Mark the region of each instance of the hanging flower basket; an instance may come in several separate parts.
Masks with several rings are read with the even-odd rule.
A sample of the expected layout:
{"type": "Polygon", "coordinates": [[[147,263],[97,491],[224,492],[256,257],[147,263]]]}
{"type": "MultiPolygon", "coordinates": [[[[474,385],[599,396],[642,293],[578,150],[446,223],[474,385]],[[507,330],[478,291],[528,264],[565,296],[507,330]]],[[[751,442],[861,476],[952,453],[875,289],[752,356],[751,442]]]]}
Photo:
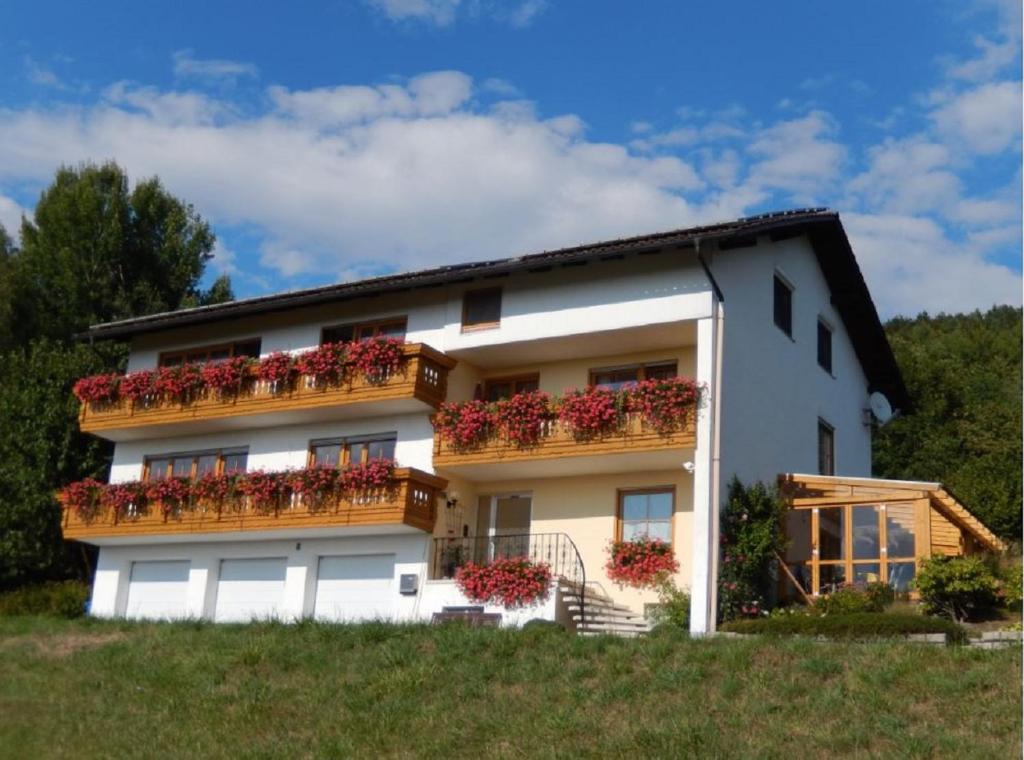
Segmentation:
{"type": "Polygon", "coordinates": [[[378,384],[385,382],[394,375],[400,372],[405,361],[404,342],[396,338],[375,338],[350,344],[348,351],[348,358],[353,370],[359,373],[367,383],[378,384]]]}
{"type": "Polygon", "coordinates": [[[621,394],[606,388],[590,386],[582,390],[567,389],[558,404],[558,416],[560,421],[574,436],[577,440],[591,440],[620,432],[624,422],[624,398],[621,394]]]}
{"type": "Polygon", "coordinates": [[[284,352],[274,352],[260,360],[256,368],[256,375],[259,380],[269,383],[273,388],[275,392],[280,392],[288,388],[294,380],[297,373],[295,358],[284,352]]]}
{"type": "Polygon", "coordinates": [[[130,373],[121,378],[118,387],[119,396],[136,403],[143,402],[152,396],[155,391],[154,385],[156,373],[148,369],[136,372],[130,373]]]}
{"type": "Polygon", "coordinates": [[[140,481],[129,481],[105,486],[102,496],[103,504],[111,509],[116,519],[127,516],[144,514],[148,508],[148,503],[146,494],[147,484],[140,481]]]}
{"type": "Polygon", "coordinates": [[[98,405],[111,403],[117,399],[120,377],[116,374],[101,374],[80,379],[73,385],[73,394],[83,403],[98,405]]]}
{"type": "Polygon", "coordinates": [[[552,578],[550,566],[546,563],[532,561],[527,557],[497,558],[490,563],[482,564],[468,562],[460,566],[455,573],[455,582],[467,599],[480,603],[489,603],[512,609],[532,606],[542,602],[548,597],[552,578]]]}
{"type": "Polygon", "coordinates": [[[252,358],[241,356],[237,356],[225,360],[207,363],[202,366],[201,373],[203,382],[207,388],[215,392],[219,397],[224,398],[236,395],[242,390],[243,383],[251,377],[250,370],[257,362],[252,358]]]}
{"type": "Polygon", "coordinates": [[[673,378],[642,381],[626,389],[626,404],[629,411],[639,413],[644,424],[663,435],[670,435],[684,428],[696,411],[700,396],[699,385],[689,378],[677,377],[673,378]]]}
{"type": "Polygon", "coordinates": [[[298,373],[311,379],[316,386],[321,387],[338,385],[347,379],[347,370],[348,348],[349,344],[339,342],[337,343],[326,343],[314,349],[302,353],[297,356],[295,362],[295,367],[298,373]]]}
{"type": "Polygon", "coordinates": [[[466,402],[446,402],[442,404],[433,419],[434,428],[445,442],[456,451],[462,452],[471,450],[483,444],[490,435],[494,425],[494,417],[491,407],[480,399],[466,402]]]}
{"type": "Polygon", "coordinates": [[[105,485],[91,478],[87,478],[70,484],[61,491],[61,500],[66,507],[74,511],[77,516],[87,522],[91,521],[97,516],[103,505],[102,499],[105,485]]]}
{"type": "Polygon", "coordinates": [[[250,505],[254,511],[265,514],[275,512],[287,504],[291,494],[288,473],[268,472],[257,470],[245,474],[244,478],[240,479],[238,489],[248,498],[250,505]]]}
{"type": "Polygon", "coordinates": [[[636,588],[652,588],[657,586],[669,576],[678,572],[679,565],[669,544],[659,539],[652,539],[644,537],[625,541],[616,541],[611,543],[608,549],[609,557],[605,567],[609,578],[621,586],[628,586],[636,588]]]}
{"type": "Polygon", "coordinates": [[[220,512],[227,508],[238,509],[241,505],[243,494],[238,486],[244,474],[240,473],[220,474],[211,472],[204,475],[192,484],[193,503],[203,507],[210,507],[220,512]]]}
{"type": "Polygon", "coordinates": [[[510,443],[520,448],[535,446],[540,440],[548,424],[555,416],[552,410],[550,395],[540,390],[516,394],[511,398],[498,401],[494,412],[498,428],[505,439],[510,443]]]}
{"type": "Polygon", "coordinates": [[[336,467],[328,466],[319,466],[297,471],[290,475],[290,487],[304,506],[311,511],[323,509],[336,494],[340,484],[340,472],[336,467]]]}
{"type": "Polygon", "coordinates": [[[147,483],[146,496],[150,502],[159,502],[162,510],[165,515],[179,512],[191,503],[192,489],[188,478],[171,477],[147,483]]]}

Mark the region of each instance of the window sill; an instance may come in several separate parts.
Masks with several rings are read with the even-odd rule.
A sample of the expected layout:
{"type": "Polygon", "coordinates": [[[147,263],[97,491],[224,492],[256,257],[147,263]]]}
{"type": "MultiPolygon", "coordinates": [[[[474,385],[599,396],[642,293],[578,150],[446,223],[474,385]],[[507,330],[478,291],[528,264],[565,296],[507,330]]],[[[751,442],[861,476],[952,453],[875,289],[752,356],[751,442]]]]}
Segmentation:
{"type": "Polygon", "coordinates": [[[461,325],[461,333],[468,333],[492,330],[498,329],[500,326],[500,322],[495,322],[493,323],[484,323],[472,325],[461,325]]]}

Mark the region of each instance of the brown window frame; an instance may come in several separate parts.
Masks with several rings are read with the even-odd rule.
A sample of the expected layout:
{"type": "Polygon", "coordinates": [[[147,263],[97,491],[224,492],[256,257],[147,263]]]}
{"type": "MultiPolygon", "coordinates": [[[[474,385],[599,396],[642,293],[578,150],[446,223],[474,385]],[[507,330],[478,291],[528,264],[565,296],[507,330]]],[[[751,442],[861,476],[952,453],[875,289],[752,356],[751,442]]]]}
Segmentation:
{"type": "Polygon", "coordinates": [[[233,447],[172,452],[144,456],[143,465],[142,481],[147,482],[151,480],[152,472],[152,462],[158,460],[167,460],[167,471],[163,477],[172,477],[175,459],[192,458],[192,463],[188,477],[195,480],[197,473],[198,459],[207,456],[217,456],[217,463],[213,473],[220,475],[224,473],[225,458],[231,455],[244,454],[246,458],[246,466],[243,472],[248,470],[248,458],[249,450],[247,446],[233,447]]]}
{"type": "Polygon", "coordinates": [[[626,381],[629,382],[639,382],[646,379],[646,371],[651,368],[667,366],[672,365],[674,376],[678,376],[678,360],[674,359],[667,359],[638,363],[634,363],[621,365],[592,368],[588,371],[588,384],[593,386],[597,385],[596,378],[597,374],[607,372],[619,372],[633,370],[637,371],[637,377],[636,381],[626,381]]]}
{"type": "MultiPolygon", "coordinates": [[[[384,441],[393,441],[397,447],[397,433],[393,432],[373,434],[355,436],[314,439],[309,441],[307,453],[307,467],[314,467],[316,461],[315,448],[319,446],[331,446],[336,445],[340,446],[340,460],[335,466],[342,467],[351,464],[351,448],[353,444],[365,444],[384,441]]],[[[368,447],[364,446],[360,454],[360,463],[368,462],[368,447]]]]}
{"type": "Polygon", "coordinates": [[[525,373],[516,375],[487,378],[483,379],[483,398],[486,402],[490,400],[490,390],[493,386],[507,383],[511,385],[512,392],[512,396],[517,395],[524,391],[516,390],[516,384],[529,382],[536,384],[539,390],[539,373],[525,373]]]}
{"type": "Polygon", "coordinates": [[[676,487],[672,485],[628,488],[618,488],[616,494],[616,508],[615,541],[623,541],[623,521],[624,497],[628,495],[638,495],[660,493],[670,493],[672,501],[672,509],[668,519],[670,531],[670,539],[669,544],[674,550],[675,540],[675,518],[677,511],[676,487]]]}
{"type": "Polygon", "coordinates": [[[408,315],[390,317],[360,322],[345,322],[323,327],[320,332],[320,346],[325,343],[325,336],[328,332],[351,327],[353,334],[352,341],[360,341],[380,336],[380,330],[383,326],[402,324],[402,337],[404,341],[408,326],[408,315]],[[365,335],[365,331],[370,331],[370,335],[365,335]]]}
{"type": "Polygon", "coordinates": [[[462,332],[470,332],[480,330],[494,329],[500,326],[503,301],[503,288],[499,286],[467,290],[462,294],[461,327],[462,332]],[[467,314],[468,310],[467,297],[472,296],[479,296],[489,293],[497,293],[498,297],[498,319],[494,321],[471,323],[467,323],[467,314]]]}
{"type": "Polygon", "coordinates": [[[158,357],[158,367],[179,366],[187,361],[187,356],[201,352],[205,353],[208,357],[199,362],[189,361],[190,364],[199,363],[210,361],[209,356],[213,352],[226,350],[229,358],[235,356],[239,347],[254,343],[257,343],[257,359],[262,348],[262,340],[260,336],[252,338],[223,343],[208,344],[170,351],[161,352],[158,357]],[[177,364],[168,364],[169,359],[178,359],[177,364]]]}

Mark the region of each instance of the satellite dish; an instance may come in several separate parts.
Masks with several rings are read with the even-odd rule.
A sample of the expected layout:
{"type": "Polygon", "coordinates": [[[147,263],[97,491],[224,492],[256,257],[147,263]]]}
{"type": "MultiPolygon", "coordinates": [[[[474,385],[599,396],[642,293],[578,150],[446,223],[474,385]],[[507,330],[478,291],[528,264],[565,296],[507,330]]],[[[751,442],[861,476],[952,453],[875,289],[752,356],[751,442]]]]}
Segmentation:
{"type": "Polygon", "coordinates": [[[877,392],[872,392],[869,397],[869,405],[871,413],[878,422],[883,425],[890,421],[893,417],[893,411],[890,403],[884,394],[877,392]]]}

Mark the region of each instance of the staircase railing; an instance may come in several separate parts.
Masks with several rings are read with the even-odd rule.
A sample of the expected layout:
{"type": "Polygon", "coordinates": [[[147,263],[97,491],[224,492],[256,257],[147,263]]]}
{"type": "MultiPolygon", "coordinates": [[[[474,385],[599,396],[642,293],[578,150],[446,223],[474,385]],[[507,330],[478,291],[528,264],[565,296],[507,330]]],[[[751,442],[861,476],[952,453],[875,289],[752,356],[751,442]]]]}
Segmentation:
{"type": "Polygon", "coordinates": [[[578,591],[580,619],[584,619],[585,605],[586,571],[580,552],[570,536],[564,533],[525,533],[518,534],[435,539],[431,571],[431,577],[438,579],[449,579],[454,577],[457,569],[468,562],[486,563],[499,558],[528,557],[532,562],[544,562],[549,566],[553,575],[572,585],[578,591]]]}

